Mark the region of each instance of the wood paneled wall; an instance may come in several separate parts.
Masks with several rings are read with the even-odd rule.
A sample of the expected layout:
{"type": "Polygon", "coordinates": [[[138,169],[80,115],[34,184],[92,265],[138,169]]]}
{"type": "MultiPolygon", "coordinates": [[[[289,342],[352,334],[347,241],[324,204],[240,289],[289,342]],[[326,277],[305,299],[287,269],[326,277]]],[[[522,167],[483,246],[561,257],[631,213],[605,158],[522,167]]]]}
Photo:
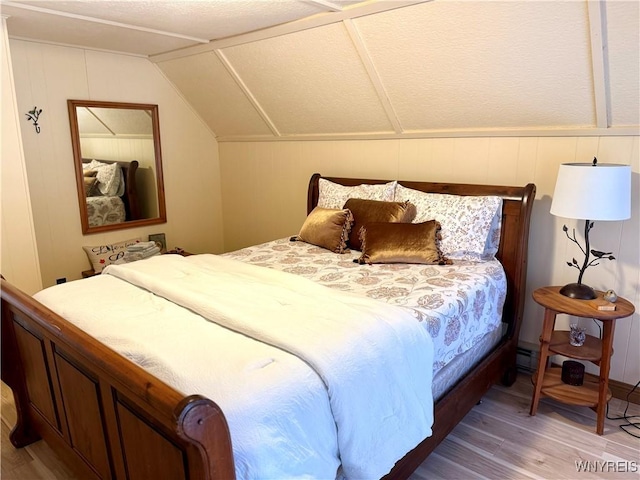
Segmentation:
{"type": "MultiPolygon", "coordinates": [[[[595,156],[603,163],[622,163],[632,165],[632,218],[624,222],[597,222],[591,236],[593,248],[614,252],[617,259],[588,269],[584,281],[597,289],[613,288],[640,309],[640,252],[638,248],[640,227],[640,137],[505,137],[354,141],[249,142],[220,142],[225,251],[297,233],[305,218],[307,182],[313,172],[333,176],[450,182],[522,185],[533,181],[537,186],[537,197],[534,205],[529,246],[528,296],[538,286],[566,284],[577,279],[577,271],[566,266],[566,261],[580,254],[578,248],[563,235],[562,224],[582,232],[583,226],[579,222],[552,216],[549,211],[559,164],[576,161],[589,162],[595,156]]],[[[640,358],[637,345],[640,340],[640,318],[638,312],[634,316],[617,322],[611,377],[633,385],[640,379],[640,358]]],[[[542,323],[542,309],[532,300],[528,300],[520,339],[537,345],[542,323]]],[[[593,334],[598,335],[598,327],[593,321],[582,319],[581,323],[593,334]]],[[[566,327],[570,320],[565,317],[558,323],[566,327]]]]}
{"type": "MultiPolygon", "coordinates": [[[[0,21],[0,34],[2,71],[1,88],[2,94],[1,167],[0,202],[2,223],[0,228],[1,234],[0,272],[7,278],[12,278],[16,285],[26,292],[33,293],[42,288],[40,270],[26,170],[24,153],[20,137],[22,116],[17,108],[9,47],[5,21],[3,17],[0,21]]],[[[25,124],[22,128],[35,128],[25,124]]]]}
{"type": "MultiPolygon", "coordinates": [[[[88,245],[101,245],[139,237],[145,240],[149,234],[165,232],[168,248],[179,246],[193,252],[218,252],[222,250],[222,219],[217,142],[214,135],[155,65],[146,58],[12,39],[10,45],[18,111],[20,115],[27,177],[43,286],[51,286],[58,278],[77,279],[91,266],[81,246],[88,245]],[[66,103],[68,99],[80,99],[158,104],[159,108],[162,155],[168,223],[158,225],[83,236],[81,230],[68,116],[66,103]],[[44,110],[40,118],[41,133],[37,134],[24,120],[24,113],[35,105],[44,110]]],[[[14,248],[9,255],[16,253],[14,248]]]]}

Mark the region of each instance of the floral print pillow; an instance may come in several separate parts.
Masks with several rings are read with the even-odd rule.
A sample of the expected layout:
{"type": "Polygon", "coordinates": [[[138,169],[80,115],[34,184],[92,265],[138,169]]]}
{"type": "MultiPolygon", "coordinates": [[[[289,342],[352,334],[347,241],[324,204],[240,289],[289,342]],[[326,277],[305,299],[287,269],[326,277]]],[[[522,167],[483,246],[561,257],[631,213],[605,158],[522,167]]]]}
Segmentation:
{"type": "Polygon", "coordinates": [[[409,201],[417,207],[417,214],[413,222],[418,223],[436,219],[441,225],[441,249],[443,254],[451,259],[468,260],[481,260],[491,258],[491,254],[485,253],[485,247],[489,247],[489,252],[497,249],[496,239],[499,243],[499,226],[497,240],[493,232],[490,242],[488,240],[498,208],[502,206],[502,198],[495,196],[464,196],[444,194],[428,193],[407,188],[399,184],[396,188],[395,201],[409,201]]]}
{"type": "Polygon", "coordinates": [[[489,260],[495,258],[499,248],[501,235],[502,221],[502,198],[498,196],[499,200],[499,205],[493,217],[483,256],[483,260],[489,260]]]}
{"type": "Polygon", "coordinates": [[[319,191],[318,206],[323,208],[342,209],[349,198],[353,198],[384,201],[393,201],[397,182],[395,181],[383,184],[364,184],[350,187],[341,185],[322,178],[319,178],[319,191]]]}

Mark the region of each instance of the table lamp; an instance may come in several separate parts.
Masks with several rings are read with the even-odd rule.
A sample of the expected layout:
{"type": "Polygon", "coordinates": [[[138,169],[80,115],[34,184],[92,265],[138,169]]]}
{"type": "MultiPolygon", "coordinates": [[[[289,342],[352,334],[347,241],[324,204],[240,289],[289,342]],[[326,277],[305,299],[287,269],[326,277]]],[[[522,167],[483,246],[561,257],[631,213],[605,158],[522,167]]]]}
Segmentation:
{"type": "Polygon", "coordinates": [[[631,165],[613,164],[598,164],[595,156],[592,163],[569,163],[560,165],[550,212],[556,216],[584,220],[585,224],[584,231],[585,243],[584,247],[579,243],[573,229],[573,236],[569,235],[567,225],[562,226],[567,238],[579,246],[585,257],[581,267],[575,258],[566,264],[579,270],[578,282],[565,285],[559,292],[565,296],[577,299],[592,299],[597,297],[592,288],[582,283],[584,272],[589,266],[598,265],[603,259],[614,260],[612,253],[590,249],[589,232],[594,225],[593,221],[616,221],[629,219],[631,215],[631,165]]]}

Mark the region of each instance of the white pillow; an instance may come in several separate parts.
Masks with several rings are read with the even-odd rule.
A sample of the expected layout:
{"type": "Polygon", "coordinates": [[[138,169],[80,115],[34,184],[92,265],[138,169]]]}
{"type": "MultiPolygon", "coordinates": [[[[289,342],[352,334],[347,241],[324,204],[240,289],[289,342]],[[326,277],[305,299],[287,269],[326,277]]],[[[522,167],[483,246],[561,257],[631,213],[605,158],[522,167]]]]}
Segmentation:
{"type": "MultiPolygon", "coordinates": [[[[413,223],[420,223],[431,220],[437,220],[441,225],[441,241],[440,246],[443,254],[451,259],[466,260],[482,260],[490,257],[493,250],[497,251],[497,244],[494,232],[489,242],[489,235],[499,207],[501,213],[502,198],[497,196],[464,196],[423,192],[405,187],[399,184],[396,188],[395,201],[408,201],[416,206],[417,213],[413,223]]],[[[501,221],[500,216],[498,228],[498,243],[501,221]]]]}
{"type": "Polygon", "coordinates": [[[122,196],[124,193],[124,176],[121,167],[116,163],[103,163],[93,159],[89,164],[83,164],[83,170],[92,170],[97,172],[97,187],[103,196],[122,196]]]}
{"type": "Polygon", "coordinates": [[[484,251],[483,255],[483,259],[489,260],[495,258],[499,248],[501,235],[502,219],[502,198],[498,197],[500,200],[499,205],[493,218],[484,251]]]}
{"type": "Polygon", "coordinates": [[[123,257],[128,246],[141,242],[143,238],[139,237],[116,243],[92,246],[82,246],[92,265],[93,269],[96,273],[101,273],[104,267],[113,263],[123,257]]]}
{"type": "Polygon", "coordinates": [[[318,207],[334,209],[343,209],[344,205],[349,198],[353,198],[384,201],[393,201],[397,182],[395,181],[383,184],[363,184],[356,186],[345,186],[320,178],[319,181],[319,190],[318,207]]]}

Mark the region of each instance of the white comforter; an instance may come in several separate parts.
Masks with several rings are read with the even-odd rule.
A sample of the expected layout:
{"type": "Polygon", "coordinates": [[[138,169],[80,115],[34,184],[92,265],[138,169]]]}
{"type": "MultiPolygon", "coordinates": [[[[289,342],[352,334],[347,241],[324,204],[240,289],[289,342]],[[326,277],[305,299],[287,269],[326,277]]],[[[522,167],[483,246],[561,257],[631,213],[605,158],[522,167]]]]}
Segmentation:
{"type": "Polygon", "coordinates": [[[378,478],[388,472],[395,462],[432,432],[431,372],[432,352],[430,337],[410,315],[393,306],[341,292],[334,291],[292,275],[210,255],[183,257],[168,255],[126,265],[110,267],[99,277],[54,287],[36,295],[39,300],[184,393],[202,393],[220,404],[229,422],[238,478],[312,477],[333,479],[340,463],[347,478],[378,478]],[[84,291],[84,285],[100,288],[102,284],[117,285],[107,301],[118,310],[110,316],[94,306],[92,315],[86,316],[87,299],[96,295],[84,291]],[[133,296],[132,305],[122,303],[127,296],[133,296]],[[116,281],[113,276],[125,279],[128,283],[116,281]],[[185,305],[189,310],[178,308],[175,304],[185,305]]]}

